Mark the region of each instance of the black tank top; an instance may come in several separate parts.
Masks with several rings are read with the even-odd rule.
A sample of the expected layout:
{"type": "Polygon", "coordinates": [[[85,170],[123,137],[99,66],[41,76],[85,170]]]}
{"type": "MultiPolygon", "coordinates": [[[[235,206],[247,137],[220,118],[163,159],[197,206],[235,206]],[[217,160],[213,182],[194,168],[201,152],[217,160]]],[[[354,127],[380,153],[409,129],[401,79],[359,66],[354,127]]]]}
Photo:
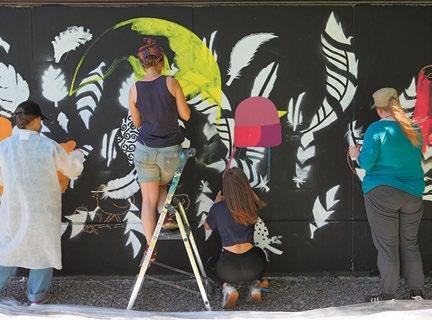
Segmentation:
{"type": "Polygon", "coordinates": [[[184,138],[178,123],[178,114],[175,97],[169,92],[166,82],[166,76],[162,76],[152,81],[136,81],[137,97],[137,106],[141,116],[142,124],[139,130],[138,142],[147,146],[154,148],[166,147],[181,144],[184,138]]]}

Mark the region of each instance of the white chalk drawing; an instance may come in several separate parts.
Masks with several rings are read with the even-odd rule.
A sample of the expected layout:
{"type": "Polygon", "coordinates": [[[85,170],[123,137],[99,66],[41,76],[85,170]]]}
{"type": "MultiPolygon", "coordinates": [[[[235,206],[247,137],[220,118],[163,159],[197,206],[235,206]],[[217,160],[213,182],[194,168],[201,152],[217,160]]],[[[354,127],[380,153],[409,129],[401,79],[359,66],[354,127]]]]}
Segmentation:
{"type": "Polygon", "coordinates": [[[234,46],[231,52],[230,59],[230,63],[228,71],[228,75],[231,76],[225,85],[230,86],[234,80],[240,78],[242,69],[248,66],[251,62],[260,46],[266,42],[278,37],[272,33],[258,33],[254,34],[251,34],[239,40],[234,46]]]}
{"type": "Polygon", "coordinates": [[[88,29],[86,31],[83,27],[73,26],[69,26],[66,30],[62,32],[51,42],[54,50],[54,54],[55,62],[59,63],[61,59],[64,54],[77,49],[80,45],[84,44],[92,39],[92,35],[88,29]]]}
{"type": "Polygon", "coordinates": [[[88,131],[89,128],[89,123],[92,116],[100,100],[102,95],[103,85],[103,80],[99,77],[102,77],[103,73],[102,69],[105,67],[105,63],[101,62],[98,67],[90,72],[86,78],[81,81],[80,85],[81,85],[97,77],[97,82],[85,85],[77,91],[77,95],[78,99],[76,105],[79,115],[84,123],[88,131]]]}
{"type": "Polygon", "coordinates": [[[6,53],[9,53],[10,47],[9,43],[8,43],[0,37],[0,47],[4,49],[6,53]]]}
{"type": "Polygon", "coordinates": [[[320,228],[328,224],[328,218],[335,212],[334,207],[339,201],[335,198],[336,194],[339,189],[340,185],[338,185],[333,187],[326,192],[325,205],[324,207],[321,202],[318,195],[316,198],[313,206],[313,210],[314,222],[309,224],[310,228],[311,236],[310,234],[311,239],[314,239],[315,232],[320,228]]]}
{"type": "Polygon", "coordinates": [[[69,119],[68,118],[63,112],[61,112],[58,114],[57,121],[62,129],[67,133],[69,133],[68,128],[69,119]]]}
{"type": "Polygon", "coordinates": [[[255,79],[251,93],[251,97],[260,96],[268,98],[274,86],[275,82],[277,78],[277,72],[280,65],[273,62],[266,67],[262,69],[255,79]]]}
{"type": "Polygon", "coordinates": [[[209,49],[212,53],[214,57],[215,61],[217,61],[218,56],[216,51],[213,47],[215,38],[217,33],[217,30],[213,32],[212,33],[210,37],[209,44],[207,44],[207,41],[205,37],[203,38],[203,42],[209,49]]]}
{"type": "Polygon", "coordinates": [[[6,117],[10,117],[15,110],[18,104],[28,99],[30,93],[28,84],[15,69],[12,65],[7,65],[0,62],[0,114],[6,117]]]}
{"type": "Polygon", "coordinates": [[[45,98],[50,101],[54,103],[55,107],[58,107],[58,102],[65,98],[68,93],[66,85],[65,77],[60,68],[54,68],[51,64],[44,73],[42,77],[42,93],[45,98]]]}
{"type": "Polygon", "coordinates": [[[117,128],[113,129],[109,135],[106,133],[104,134],[102,142],[101,155],[103,158],[107,160],[107,167],[110,167],[111,162],[115,159],[116,159],[117,155],[116,149],[114,144],[116,135],[118,130],[120,129],[117,128]]]}

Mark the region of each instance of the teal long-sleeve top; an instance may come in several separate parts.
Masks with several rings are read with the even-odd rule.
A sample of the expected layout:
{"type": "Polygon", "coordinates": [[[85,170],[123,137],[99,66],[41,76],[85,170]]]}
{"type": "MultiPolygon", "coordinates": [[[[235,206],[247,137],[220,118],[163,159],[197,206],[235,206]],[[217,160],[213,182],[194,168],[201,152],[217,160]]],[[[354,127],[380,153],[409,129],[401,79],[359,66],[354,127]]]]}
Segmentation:
{"type": "MultiPolygon", "coordinates": [[[[422,197],[425,188],[424,175],[421,163],[421,139],[419,147],[413,146],[402,130],[398,122],[393,120],[381,120],[373,123],[369,126],[365,134],[364,141],[358,160],[360,167],[366,170],[366,174],[363,180],[362,188],[365,194],[376,187],[384,185],[396,188],[418,197],[422,197]]],[[[419,140],[421,136],[419,132],[419,140]]]]}

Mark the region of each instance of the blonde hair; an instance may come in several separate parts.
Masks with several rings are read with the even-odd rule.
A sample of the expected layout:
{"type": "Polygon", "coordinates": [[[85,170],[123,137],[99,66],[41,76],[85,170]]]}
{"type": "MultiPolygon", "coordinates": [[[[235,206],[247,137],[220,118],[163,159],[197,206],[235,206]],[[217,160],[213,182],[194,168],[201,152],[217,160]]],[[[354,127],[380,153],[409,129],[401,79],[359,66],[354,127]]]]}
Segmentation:
{"type": "Polygon", "coordinates": [[[388,102],[388,106],[384,107],[377,107],[385,111],[390,112],[399,124],[406,137],[409,139],[412,145],[417,147],[420,146],[420,142],[418,130],[414,129],[413,121],[409,118],[400,104],[399,100],[395,97],[391,97],[388,102]]]}

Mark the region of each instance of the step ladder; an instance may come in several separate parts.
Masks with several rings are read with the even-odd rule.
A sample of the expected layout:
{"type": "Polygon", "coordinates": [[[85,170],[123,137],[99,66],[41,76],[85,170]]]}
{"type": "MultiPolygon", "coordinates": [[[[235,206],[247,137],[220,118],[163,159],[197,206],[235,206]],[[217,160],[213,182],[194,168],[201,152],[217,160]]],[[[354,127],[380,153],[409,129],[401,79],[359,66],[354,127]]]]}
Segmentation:
{"type": "Polygon", "coordinates": [[[166,200],[163,208],[158,220],[152,239],[140,265],[140,270],[135,282],[129,301],[127,308],[129,311],[133,308],[138,294],[141,289],[147,271],[151,264],[185,275],[190,276],[195,278],[199,289],[199,291],[192,290],[152,276],[146,275],[148,279],[182,290],[199,295],[202,297],[206,310],[211,311],[210,304],[207,295],[210,285],[211,280],[207,276],[202,263],[184,208],[181,202],[173,200],[174,194],[179,183],[180,178],[188,159],[195,156],[196,150],[192,148],[188,149],[180,149],[179,154],[180,160],[169,188],[166,200]],[[193,272],[193,274],[168,265],[155,261],[151,263],[151,257],[157,242],[161,240],[182,240],[184,244],[193,272]],[[175,215],[179,228],[176,232],[167,231],[162,231],[162,225],[168,212],[175,215]]]}

